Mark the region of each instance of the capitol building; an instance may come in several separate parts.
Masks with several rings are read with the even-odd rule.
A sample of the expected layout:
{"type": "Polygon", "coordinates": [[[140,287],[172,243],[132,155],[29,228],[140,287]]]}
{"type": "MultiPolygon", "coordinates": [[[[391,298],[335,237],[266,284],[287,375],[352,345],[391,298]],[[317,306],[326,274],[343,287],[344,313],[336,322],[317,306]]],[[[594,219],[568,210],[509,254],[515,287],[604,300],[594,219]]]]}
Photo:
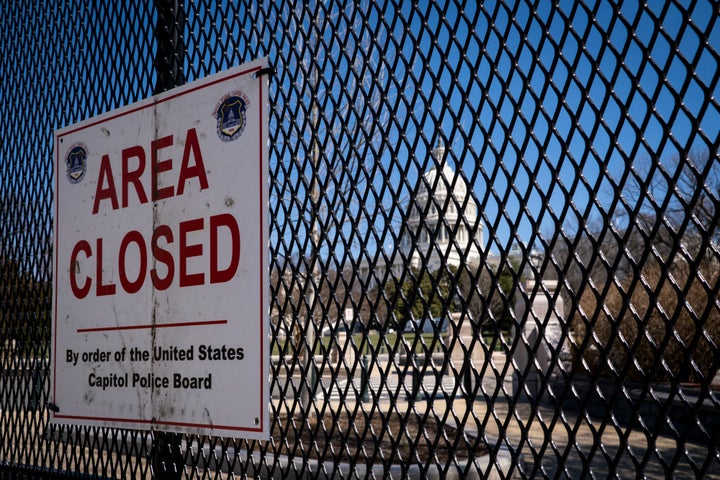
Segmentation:
{"type": "Polygon", "coordinates": [[[407,216],[403,221],[399,236],[400,244],[391,252],[386,250],[383,255],[378,255],[372,265],[364,258],[360,265],[360,277],[370,285],[377,285],[387,279],[387,268],[391,269],[395,278],[399,278],[407,267],[418,269],[424,268],[430,271],[436,271],[444,265],[448,267],[464,265],[477,267],[481,259],[480,248],[484,245],[483,226],[478,207],[464,178],[447,164],[445,145],[440,140],[432,152],[434,166],[421,178],[416,196],[410,199],[406,208],[407,216]]]}

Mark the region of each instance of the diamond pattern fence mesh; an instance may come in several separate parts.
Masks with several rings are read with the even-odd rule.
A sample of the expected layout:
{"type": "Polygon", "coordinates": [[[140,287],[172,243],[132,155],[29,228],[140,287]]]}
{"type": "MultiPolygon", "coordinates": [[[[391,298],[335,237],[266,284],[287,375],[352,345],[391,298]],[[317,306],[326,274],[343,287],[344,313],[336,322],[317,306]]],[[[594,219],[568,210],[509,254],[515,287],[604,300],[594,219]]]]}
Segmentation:
{"type": "Polygon", "coordinates": [[[596,2],[312,1],[305,2],[117,1],[69,2],[8,2],[2,3],[0,157],[0,474],[9,478],[720,478],[720,207],[720,11],[714,1],[596,2]],[[53,130],[265,55],[270,59],[270,166],[271,440],[262,441],[100,428],[54,427],[48,420],[51,324],[53,130]]]}

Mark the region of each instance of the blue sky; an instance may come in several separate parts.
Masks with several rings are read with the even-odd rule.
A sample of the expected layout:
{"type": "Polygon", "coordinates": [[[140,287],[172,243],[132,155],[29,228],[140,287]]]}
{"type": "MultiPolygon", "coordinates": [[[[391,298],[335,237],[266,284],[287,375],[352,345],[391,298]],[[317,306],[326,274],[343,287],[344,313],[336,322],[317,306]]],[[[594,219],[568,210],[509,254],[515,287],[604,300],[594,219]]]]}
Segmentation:
{"type": "MultiPolygon", "coordinates": [[[[403,212],[421,175],[434,166],[429,152],[441,136],[448,146],[450,162],[471,183],[482,211],[488,247],[496,253],[507,252],[515,241],[543,245],[560,227],[571,231],[614,214],[614,199],[636,183],[627,174],[632,166],[642,175],[642,164],[655,158],[663,162],[683,152],[702,149],[716,152],[720,126],[718,102],[718,54],[720,27],[710,23],[716,7],[709,2],[699,2],[689,13],[660,1],[642,11],[626,2],[620,8],[604,2],[585,6],[573,1],[562,1],[557,11],[546,1],[535,7],[522,2],[485,2],[480,11],[474,2],[461,8],[447,2],[403,2],[399,9],[376,2],[362,3],[357,10],[343,2],[324,2],[315,10],[278,13],[274,40],[281,44],[284,57],[277,65],[275,107],[282,137],[277,139],[274,152],[290,166],[279,170],[289,181],[305,176],[306,186],[279,194],[307,195],[309,188],[312,140],[312,85],[316,85],[319,116],[316,120],[321,156],[324,195],[336,201],[348,179],[361,180],[360,192],[345,193],[349,205],[325,203],[323,230],[328,234],[325,253],[347,250],[371,257],[378,245],[393,249],[403,212]],[[339,158],[347,159],[353,153],[361,164],[339,173],[334,170],[339,158]],[[371,182],[374,191],[368,196],[363,190],[371,182]],[[360,253],[362,243],[369,251],[360,253]]],[[[295,222],[308,208],[307,202],[287,199],[286,218],[295,222]]],[[[306,249],[309,244],[287,238],[293,229],[284,229],[274,238],[285,237],[287,249],[306,249]]],[[[311,225],[305,222],[299,232],[309,237],[311,225]]]]}
{"type": "Polygon", "coordinates": [[[531,240],[533,220],[541,220],[541,233],[554,232],[557,227],[612,212],[602,211],[627,167],[639,159],[667,159],[683,151],[713,147],[719,133],[717,94],[718,60],[712,49],[720,46],[720,31],[707,23],[711,15],[709,2],[688,13],[694,28],[683,27],[682,12],[673,8],[662,14],[666,20],[657,25],[654,11],[639,12],[626,5],[618,11],[607,4],[599,5],[594,13],[574,2],[562,2],[563,12],[550,12],[546,1],[533,16],[529,7],[520,4],[514,12],[486,1],[484,8],[494,13],[492,27],[488,21],[475,22],[477,36],[487,40],[481,44],[456,37],[457,46],[446,65],[430,56],[430,68],[437,63],[441,78],[448,72],[458,85],[469,85],[465,102],[461,97],[447,105],[441,122],[451,144],[458,163],[470,177],[479,161],[488,176],[475,182],[476,194],[485,200],[487,224],[496,220],[496,239],[502,249],[515,225],[520,239],[531,240]],[[451,69],[463,53],[469,59],[480,55],[480,65],[474,72],[467,68],[451,69]],[[576,212],[565,212],[568,197],[572,199],[576,212]],[[593,190],[598,192],[598,204],[592,204],[593,190]],[[494,188],[497,194],[486,197],[484,192],[494,188]],[[709,89],[715,100],[711,101],[703,94],[709,89]],[[677,51],[670,43],[678,39],[677,51]],[[499,167],[505,172],[491,175],[499,167]]]}
{"type": "MultiPolygon", "coordinates": [[[[716,153],[720,126],[718,102],[718,54],[720,27],[710,23],[717,7],[701,1],[689,12],[658,1],[642,11],[626,2],[620,7],[598,2],[589,6],[565,0],[557,11],[546,1],[534,7],[521,2],[484,2],[482,12],[473,4],[461,8],[441,2],[402,3],[402,9],[364,3],[360,17],[349,6],[328,2],[314,14],[302,13],[288,21],[289,29],[322,38],[321,46],[297,44],[296,62],[280,65],[280,90],[289,90],[288,110],[300,103],[301,113],[283,126],[307,146],[311,146],[310,91],[306,85],[313,71],[307,67],[313,60],[319,64],[320,138],[326,160],[346,154],[340,148],[352,144],[365,163],[381,162],[371,168],[373,188],[383,196],[364,200],[371,218],[360,226],[379,232],[369,236],[370,246],[381,243],[391,249],[397,238],[384,232],[397,230],[401,219],[397,199],[408,202],[418,176],[434,166],[428,154],[441,135],[448,145],[450,161],[471,182],[482,210],[489,247],[496,252],[508,251],[514,241],[542,244],[560,228],[571,230],[613,214],[614,199],[638,182],[626,175],[633,166],[641,176],[643,163],[657,158],[662,163],[683,152],[704,149],[716,153]],[[333,127],[342,122],[362,126],[365,136],[340,129],[332,135],[333,127]],[[352,51],[359,48],[366,60],[359,68],[352,51]],[[355,109],[355,117],[337,113],[348,106],[355,109]],[[300,70],[304,75],[283,75],[282,70],[300,70]]],[[[279,152],[297,158],[308,151],[297,144],[279,152]]],[[[356,225],[346,222],[342,235],[352,239],[356,225]]],[[[351,217],[362,210],[349,207],[351,217]]]]}
{"type": "MultiPolygon", "coordinates": [[[[641,10],[629,1],[618,7],[606,2],[561,1],[557,10],[549,2],[491,1],[460,6],[445,1],[398,2],[399,8],[382,1],[348,2],[305,2],[292,10],[271,2],[247,7],[223,1],[203,9],[187,4],[186,75],[188,82],[261,56],[268,56],[277,71],[271,82],[271,142],[277,221],[272,233],[281,254],[307,249],[311,226],[307,220],[314,127],[320,144],[324,202],[319,206],[328,236],[325,251],[352,251],[357,258],[364,243],[370,256],[379,245],[392,246],[419,177],[433,166],[429,152],[441,136],[447,143],[450,164],[465,174],[484,213],[485,237],[494,252],[507,251],[515,240],[538,244],[559,229],[607,216],[613,198],[634,182],[624,179],[630,166],[653,159],[668,160],[680,152],[708,149],[716,162],[720,132],[718,97],[720,27],[714,2],[652,2],[641,10]],[[312,96],[319,100],[317,129],[313,124],[312,96]]],[[[55,12],[60,26],[52,43],[63,46],[62,52],[49,49],[45,55],[59,57],[55,70],[44,72],[61,100],[52,129],[147,97],[152,93],[155,13],[118,4],[112,13],[74,6],[55,12]],[[94,18],[117,18],[116,30],[86,29],[94,18]]],[[[32,55],[10,39],[6,45],[19,66],[32,55]]],[[[18,84],[16,93],[22,97],[27,87],[18,84]]],[[[32,156],[47,157],[44,149],[32,156]]]]}
{"type": "Polygon", "coordinates": [[[581,223],[615,213],[609,209],[613,199],[632,184],[622,180],[630,166],[651,159],[664,162],[681,153],[701,149],[716,152],[720,126],[718,103],[718,48],[720,44],[720,27],[709,23],[717,6],[701,1],[689,13],[657,1],[644,12],[626,2],[619,10],[605,2],[589,8],[570,1],[561,3],[561,11],[550,10],[550,4],[542,1],[535,12],[522,2],[484,2],[484,12],[445,10],[437,1],[420,8],[430,13],[427,24],[410,8],[398,13],[416,34],[406,35],[397,52],[408,61],[400,64],[396,78],[408,74],[419,82],[409,104],[399,102],[398,116],[412,115],[415,135],[428,137],[412,152],[421,163],[440,127],[452,151],[453,162],[472,181],[485,214],[486,230],[493,250],[507,250],[515,239],[537,244],[537,233],[546,238],[562,227],[572,229],[581,223]]]}

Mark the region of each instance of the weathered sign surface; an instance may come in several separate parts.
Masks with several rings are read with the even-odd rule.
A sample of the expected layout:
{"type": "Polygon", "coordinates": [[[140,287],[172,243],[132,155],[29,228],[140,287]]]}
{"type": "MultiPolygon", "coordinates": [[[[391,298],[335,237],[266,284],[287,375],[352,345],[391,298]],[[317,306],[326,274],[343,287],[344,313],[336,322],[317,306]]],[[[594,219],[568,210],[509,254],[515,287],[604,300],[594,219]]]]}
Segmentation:
{"type": "Polygon", "coordinates": [[[55,210],[52,367],[53,421],[58,423],[166,430],[267,439],[269,435],[268,404],[268,242],[267,77],[257,74],[267,63],[261,59],[134,104],[59,130],[55,134],[55,210]]]}

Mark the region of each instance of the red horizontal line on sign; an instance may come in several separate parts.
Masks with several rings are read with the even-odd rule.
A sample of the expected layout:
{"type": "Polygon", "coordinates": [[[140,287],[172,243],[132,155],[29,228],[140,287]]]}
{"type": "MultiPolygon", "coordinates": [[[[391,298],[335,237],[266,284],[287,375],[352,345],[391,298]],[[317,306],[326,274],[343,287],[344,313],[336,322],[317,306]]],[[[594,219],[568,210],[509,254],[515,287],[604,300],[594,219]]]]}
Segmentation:
{"type": "Polygon", "coordinates": [[[107,327],[83,328],[77,329],[77,333],[87,333],[111,331],[130,330],[147,329],[170,328],[192,327],[197,326],[219,325],[228,323],[228,320],[212,320],[208,321],[188,322],[175,323],[159,324],[133,325],[127,325],[107,327]]]}

